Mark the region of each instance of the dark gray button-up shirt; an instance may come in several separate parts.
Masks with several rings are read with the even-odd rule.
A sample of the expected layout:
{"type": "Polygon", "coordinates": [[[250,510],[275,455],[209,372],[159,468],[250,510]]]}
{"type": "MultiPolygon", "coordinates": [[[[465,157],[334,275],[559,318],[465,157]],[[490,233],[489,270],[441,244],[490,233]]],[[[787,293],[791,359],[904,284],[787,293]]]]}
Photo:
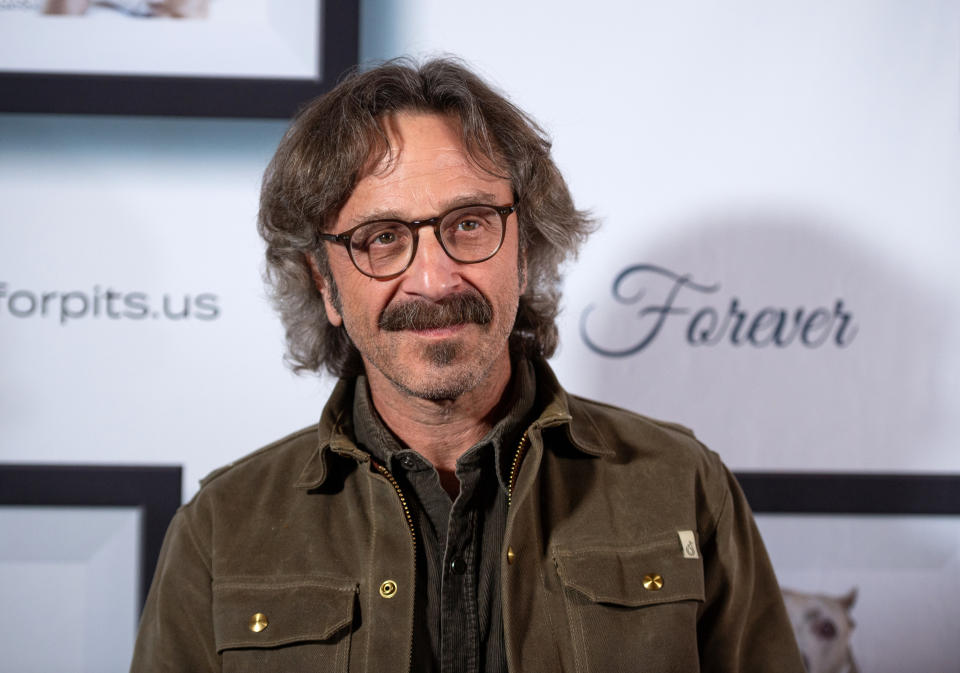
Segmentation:
{"type": "Polygon", "coordinates": [[[532,415],[536,389],[531,363],[523,360],[513,365],[513,377],[504,398],[505,415],[484,438],[462,455],[455,466],[461,489],[453,502],[441,485],[436,469],[420,454],[403,446],[384,424],[372,404],[365,376],[359,378],[355,390],[353,413],[357,444],[390,470],[411,504],[411,512],[420,542],[417,546],[416,620],[411,671],[438,673],[506,672],[500,592],[500,558],[506,521],[509,471],[518,443],[532,415]]]}

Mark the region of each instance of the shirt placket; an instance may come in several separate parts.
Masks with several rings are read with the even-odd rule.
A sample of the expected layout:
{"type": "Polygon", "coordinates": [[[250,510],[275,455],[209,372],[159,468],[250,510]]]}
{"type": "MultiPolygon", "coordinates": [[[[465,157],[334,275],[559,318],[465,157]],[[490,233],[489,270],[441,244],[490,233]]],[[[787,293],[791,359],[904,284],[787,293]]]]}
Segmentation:
{"type": "Polygon", "coordinates": [[[441,672],[446,673],[474,673],[479,670],[479,637],[477,583],[477,549],[478,513],[471,505],[480,473],[477,467],[457,471],[461,481],[460,493],[454,502],[450,516],[443,559],[443,569],[441,587],[441,672]]]}

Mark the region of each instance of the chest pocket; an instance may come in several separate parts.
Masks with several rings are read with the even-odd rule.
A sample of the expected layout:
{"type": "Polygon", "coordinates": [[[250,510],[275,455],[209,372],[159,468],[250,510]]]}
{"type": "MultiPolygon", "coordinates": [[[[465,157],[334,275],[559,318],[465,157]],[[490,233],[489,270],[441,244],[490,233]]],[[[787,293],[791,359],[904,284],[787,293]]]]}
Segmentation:
{"type": "Polygon", "coordinates": [[[276,671],[291,672],[308,671],[322,673],[347,671],[356,604],[357,586],[348,582],[326,578],[304,577],[250,578],[234,577],[217,580],[213,587],[213,619],[217,651],[221,655],[223,673],[269,672],[276,671]]]}
{"type": "Polygon", "coordinates": [[[686,673],[699,670],[697,642],[697,612],[704,599],[703,567],[701,558],[685,558],[676,534],[674,532],[643,545],[626,547],[601,546],[555,549],[553,554],[563,591],[576,669],[580,673],[602,673],[608,671],[682,671],[686,673]]]}

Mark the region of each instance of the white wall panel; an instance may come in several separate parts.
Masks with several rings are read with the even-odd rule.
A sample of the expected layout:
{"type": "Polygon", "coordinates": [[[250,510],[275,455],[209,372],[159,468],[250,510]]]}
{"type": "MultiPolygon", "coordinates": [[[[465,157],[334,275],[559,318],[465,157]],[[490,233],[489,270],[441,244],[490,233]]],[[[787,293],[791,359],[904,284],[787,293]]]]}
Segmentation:
{"type": "Polygon", "coordinates": [[[282,366],[282,331],[268,304],[260,279],[262,250],[255,228],[259,178],[285,126],[276,122],[6,116],[0,120],[7,150],[0,161],[0,203],[4,203],[3,244],[0,248],[0,336],[4,372],[0,398],[0,449],[3,460],[46,462],[166,463],[185,464],[185,497],[193,493],[200,478],[210,470],[299,427],[315,422],[330,382],[296,378],[282,366]]]}
{"type": "MultiPolygon", "coordinates": [[[[425,1],[363,3],[363,57],[458,52],[544,124],[579,205],[593,210],[603,223],[567,276],[561,349],[554,365],[570,390],[690,425],[735,468],[958,471],[960,425],[960,298],[960,6],[959,2],[733,3],[450,3],[425,1]],[[830,312],[841,299],[857,334],[840,348],[833,334],[819,347],[734,344],[727,337],[712,347],[687,343],[687,328],[698,309],[727,312],[734,297],[753,319],[763,308],[830,312]],[[610,349],[629,347],[649,332],[652,315],[638,319],[637,310],[661,302],[670,288],[661,277],[633,275],[631,290],[648,292],[637,304],[618,304],[610,290],[618,272],[639,264],[655,264],[717,289],[712,292],[681,291],[662,329],[648,347],[628,357],[602,357],[585,344],[579,324],[592,305],[587,332],[610,349]]],[[[85,118],[0,116],[0,351],[0,460],[16,461],[184,463],[186,497],[206,471],[316,419],[331,382],[295,378],[281,367],[282,333],[263,296],[259,277],[261,251],[254,227],[259,178],[283,130],[282,123],[216,120],[85,118]],[[164,295],[173,313],[202,294],[218,310],[179,320],[164,317],[164,295]],[[88,299],[85,316],[60,320],[62,296],[75,291],[88,299]],[[125,295],[132,306],[117,298],[108,316],[108,289],[125,295]]],[[[66,308],[82,311],[80,295],[71,295],[66,308]]]]}

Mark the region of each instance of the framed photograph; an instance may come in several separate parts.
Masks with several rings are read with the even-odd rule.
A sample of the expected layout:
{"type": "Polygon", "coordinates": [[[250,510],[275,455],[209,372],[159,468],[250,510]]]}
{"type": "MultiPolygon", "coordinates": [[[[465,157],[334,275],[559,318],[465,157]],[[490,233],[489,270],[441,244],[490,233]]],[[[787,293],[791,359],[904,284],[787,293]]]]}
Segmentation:
{"type": "MultiPolygon", "coordinates": [[[[167,526],[181,503],[182,468],[178,466],[125,466],[40,464],[0,464],[0,512],[40,507],[74,509],[102,508],[106,510],[116,508],[132,509],[138,511],[137,549],[137,605],[142,606],[150,586],[167,526]]],[[[9,541],[0,541],[0,547],[10,549],[9,541]]]]}
{"type": "Polygon", "coordinates": [[[810,670],[852,671],[955,670],[960,657],[960,642],[955,635],[960,618],[960,476],[941,475],[739,473],[738,478],[750,502],[784,594],[797,639],[810,670]]]}
{"type": "Polygon", "coordinates": [[[0,633],[5,669],[23,671],[85,671],[101,673],[128,671],[143,604],[153,575],[165,531],[181,500],[181,467],[74,466],[52,465],[0,465],[0,601],[12,619],[0,633]]]}
{"type": "Polygon", "coordinates": [[[358,62],[359,0],[291,0],[277,3],[269,0],[0,0],[0,112],[115,114],[288,118],[306,101],[331,88],[341,74],[358,62]]]}

